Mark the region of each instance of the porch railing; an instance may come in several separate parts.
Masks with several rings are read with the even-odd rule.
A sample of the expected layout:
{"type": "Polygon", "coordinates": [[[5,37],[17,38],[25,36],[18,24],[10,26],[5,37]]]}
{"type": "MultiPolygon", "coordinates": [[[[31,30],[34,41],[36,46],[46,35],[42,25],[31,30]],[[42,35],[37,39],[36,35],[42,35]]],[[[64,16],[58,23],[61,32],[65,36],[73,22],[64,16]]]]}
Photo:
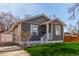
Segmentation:
{"type": "Polygon", "coordinates": [[[49,33],[49,37],[48,35],[49,39],[47,39],[47,32],[45,35],[41,37],[41,43],[48,43],[48,40],[51,40],[51,33],[49,33]]]}
{"type": "Polygon", "coordinates": [[[46,43],[47,39],[47,34],[45,34],[45,35],[41,37],[41,43],[46,43]]]}

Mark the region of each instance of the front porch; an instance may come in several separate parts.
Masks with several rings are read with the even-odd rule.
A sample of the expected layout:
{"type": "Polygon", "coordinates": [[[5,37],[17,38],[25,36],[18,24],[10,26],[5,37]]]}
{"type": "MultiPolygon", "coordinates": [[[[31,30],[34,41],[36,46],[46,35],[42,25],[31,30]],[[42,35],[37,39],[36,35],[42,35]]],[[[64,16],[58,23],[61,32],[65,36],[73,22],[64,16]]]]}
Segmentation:
{"type": "MultiPolygon", "coordinates": [[[[43,43],[40,39],[40,41],[29,41],[29,44],[42,44],[53,43],[62,43],[64,41],[60,40],[56,41],[51,40],[53,41],[43,41],[43,43]]],[[[28,43],[28,42],[27,41],[27,43],[28,43]]]]}
{"type": "Polygon", "coordinates": [[[49,41],[53,41],[53,26],[52,22],[48,23],[44,23],[40,25],[42,26],[45,26],[46,28],[45,32],[46,32],[41,38],[41,43],[48,43],[49,41]]]}
{"type": "MultiPolygon", "coordinates": [[[[63,24],[59,23],[61,22],[56,21],[52,22],[54,21],[47,21],[49,22],[45,22],[41,24],[37,25],[33,25],[31,24],[30,29],[29,33],[30,31],[30,37],[29,35],[30,39],[29,40],[25,42],[27,44],[39,44],[50,43],[63,42],[64,41],[63,38],[63,24]]],[[[23,41],[22,43],[22,39],[20,43],[23,44],[25,43],[23,41]]],[[[24,32],[25,32],[25,31],[24,30],[24,32]]],[[[21,38],[22,38],[22,37],[21,36],[21,38]]]]}
{"type": "Polygon", "coordinates": [[[58,20],[52,21],[52,20],[41,24],[42,27],[43,25],[46,26],[46,32],[41,38],[41,43],[47,43],[51,42],[49,43],[54,42],[58,42],[56,41],[60,42],[59,41],[61,42],[62,41],[63,43],[64,39],[64,31],[63,33],[64,29],[63,31],[63,26],[58,20]]]}

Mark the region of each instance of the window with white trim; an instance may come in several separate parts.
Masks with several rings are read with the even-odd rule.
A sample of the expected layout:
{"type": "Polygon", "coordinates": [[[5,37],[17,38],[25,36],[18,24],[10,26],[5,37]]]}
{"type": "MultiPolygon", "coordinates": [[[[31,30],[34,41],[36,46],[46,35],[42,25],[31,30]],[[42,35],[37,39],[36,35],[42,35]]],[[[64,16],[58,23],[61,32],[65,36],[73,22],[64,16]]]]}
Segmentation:
{"type": "Polygon", "coordinates": [[[55,27],[55,31],[56,35],[61,35],[61,27],[57,25],[55,27]]]}
{"type": "Polygon", "coordinates": [[[38,25],[31,25],[31,35],[38,35],[38,25]]]}

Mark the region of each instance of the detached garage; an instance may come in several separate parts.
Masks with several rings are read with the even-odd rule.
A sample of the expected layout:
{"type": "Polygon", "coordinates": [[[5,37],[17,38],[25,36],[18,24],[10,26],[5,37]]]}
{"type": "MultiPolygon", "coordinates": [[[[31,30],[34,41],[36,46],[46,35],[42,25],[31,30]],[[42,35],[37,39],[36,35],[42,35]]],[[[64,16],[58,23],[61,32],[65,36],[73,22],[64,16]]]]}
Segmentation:
{"type": "Polygon", "coordinates": [[[6,33],[2,33],[1,36],[1,42],[13,42],[13,37],[12,33],[4,32],[6,33]]]}
{"type": "Polygon", "coordinates": [[[10,32],[5,32],[1,34],[0,35],[0,46],[7,46],[12,45],[16,45],[15,41],[14,43],[13,40],[13,34],[10,32]]]}

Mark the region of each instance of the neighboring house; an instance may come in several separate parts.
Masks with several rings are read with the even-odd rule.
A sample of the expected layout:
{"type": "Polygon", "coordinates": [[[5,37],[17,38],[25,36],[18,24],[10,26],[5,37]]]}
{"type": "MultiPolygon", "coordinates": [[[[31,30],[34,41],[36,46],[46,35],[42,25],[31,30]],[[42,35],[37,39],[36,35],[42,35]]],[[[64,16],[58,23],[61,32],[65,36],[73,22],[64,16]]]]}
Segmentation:
{"type": "Polygon", "coordinates": [[[12,42],[13,42],[13,34],[11,32],[7,31],[6,31],[2,33],[1,34],[1,38],[0,43],[12,42]]]}
{"type": "Polygon", "coordinates": [[[62,22],[59,18],[51,19],[49,18],[43,14],[39,15],[36,16],[32,17],[31,17],[22,21],[16,21],[12,26],[10,30],[13,32],[15,39],[15,40],[17,43],[21,42],[24,38],[22,36],[23,34],[21,33],[27,33],[28,36],[25,37],[28,37],[29,35],[29,39],[28,39],[30,44],[46,43],[61,42],[65,41],[64,40],[64,26],[66,26],[66,24],[62,22]]]}

